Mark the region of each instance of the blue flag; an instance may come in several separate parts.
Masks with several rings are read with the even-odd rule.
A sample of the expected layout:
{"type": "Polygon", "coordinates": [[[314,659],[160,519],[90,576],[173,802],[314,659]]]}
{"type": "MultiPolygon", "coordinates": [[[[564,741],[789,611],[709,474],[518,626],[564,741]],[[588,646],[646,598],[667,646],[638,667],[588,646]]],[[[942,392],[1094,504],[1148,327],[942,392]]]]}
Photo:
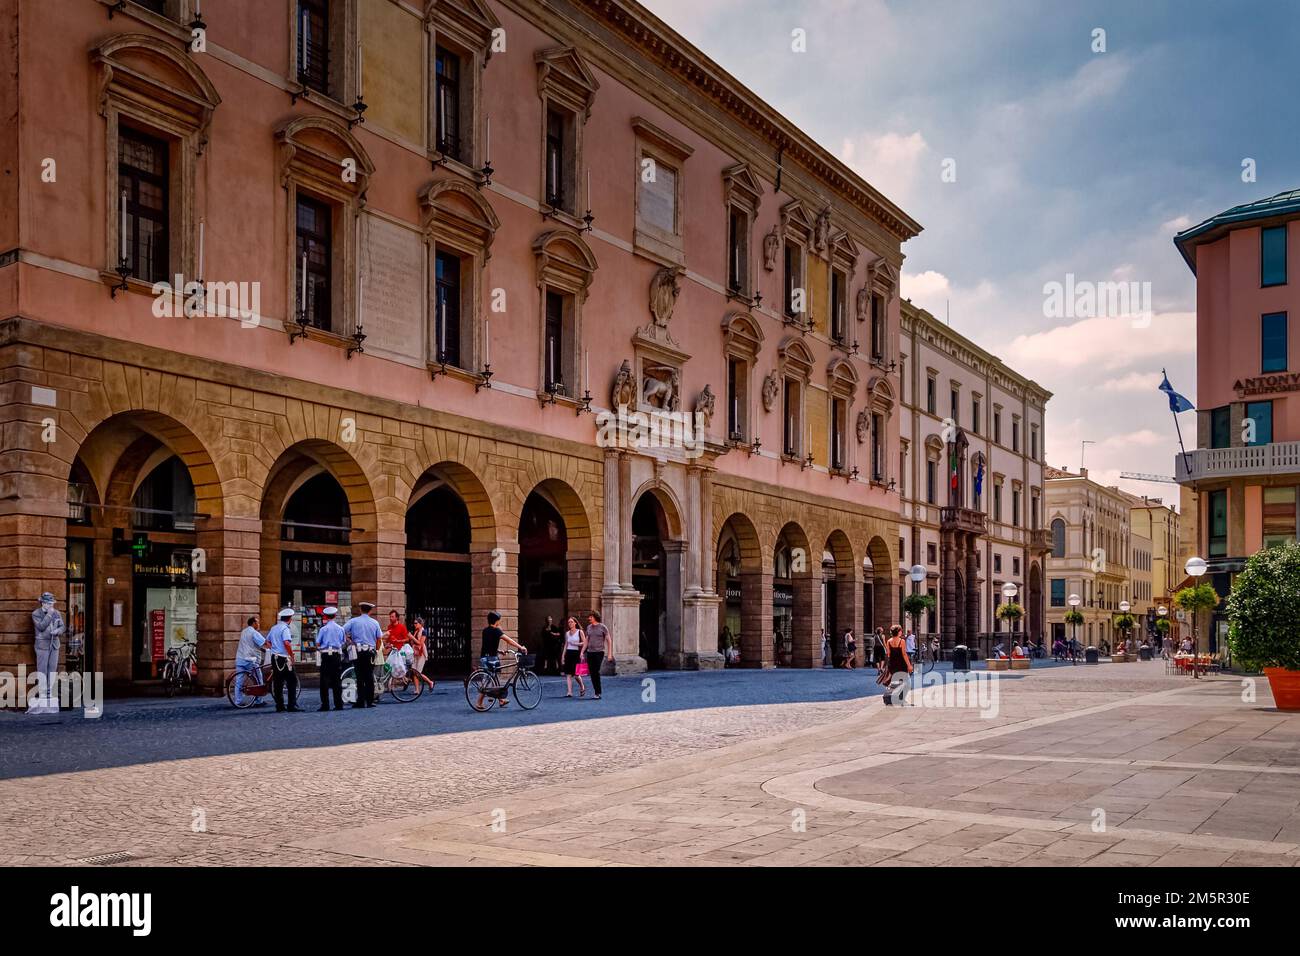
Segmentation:
{"type": "Polygon", "coordinates": [[[974,483],[975,496],[978,498],[982,493],[982,486],[984,474],[984,465],[982,457],[978,463],[974,483]]]}
{"type": "Polygon", "coordinates": [[[1159,389],[1167,395],[1171,412],[1175,414],[1186,411],[1193,410],[1195,407],[1191,401],[1175,391],[1168,381],[1167,374],[1164,374],[1159,389]]]}

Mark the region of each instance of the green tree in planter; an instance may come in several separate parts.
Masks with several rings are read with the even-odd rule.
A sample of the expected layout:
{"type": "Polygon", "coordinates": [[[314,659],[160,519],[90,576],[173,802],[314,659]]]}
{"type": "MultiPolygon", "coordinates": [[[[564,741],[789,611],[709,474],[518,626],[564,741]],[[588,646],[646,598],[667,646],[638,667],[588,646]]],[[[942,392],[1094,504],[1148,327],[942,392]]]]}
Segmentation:
{"type": "MultiPolygon", "coordinates": [[[[1183,589],[1174,594],[1173,602],[1176,606],[1186,611],[1192,616],[1193,631],[1193,639],[1196,643],[1196,615],[1203,611],[1211,611],[1219,605],[1221,598],[1213,587],[1207,581],[1188,588],[1183,589]]],[[[1193,649],[1199,654],[1199,647],[1193,649]]]]}
{"type": "Polygon", "coordinates": [[[1162,639],[1166,636],[1171,628],[1171,623],[1167,618],[1161,617],[1156,619],[1155,626],[1156,630],[1162,639]]]}
{"type": "Polygon", "coordinates": [[[1130,633],[1136,624],[1136,620],[1132,614],[1126,613],[1121,613],[1114,618],[1113,624],[1124,636],[1127,643],[1130,633]]]}
{"type": "Polygon", "coordinates": [[[1065,614],[1064,623],[1071,625],[1080,625],[1084,623],[1084,615],[1078,609],[1072,609],[1065,614]]]}
{"type": "Polygon", "coordinates": [[[1300,607],[1300,543],[1259,551],[1247,561],[1245,568],[1236,576],[1226,607],[1230,623],[1228,639],[1235,660],[1252,669],[1272,667],[1300,670],[1300,623],[1296,620],[1300,607]]]}
{"type": "Polygon", "coordinates": [[[906,596],[903,600],[901,608],[904,613],[912,617],[914,630],[919,630],[919,619],[921,615],[935,608],[937,603],[934,597],[928,594],[914,593],[906,596]]]}

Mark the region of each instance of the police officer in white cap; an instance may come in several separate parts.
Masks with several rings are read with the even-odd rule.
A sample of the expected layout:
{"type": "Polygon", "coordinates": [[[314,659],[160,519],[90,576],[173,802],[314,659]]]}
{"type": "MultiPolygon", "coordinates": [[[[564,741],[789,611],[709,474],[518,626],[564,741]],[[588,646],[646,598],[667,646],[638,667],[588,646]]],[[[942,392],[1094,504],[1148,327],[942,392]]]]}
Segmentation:
{"type": "Polygon", "coordinates": [[[301,710],[297,705],[299,689],[297,676],[293,669],[292,633],[290,623],[295,613],[292,608],[284,608],[279,612],[277,624],[273,626],[267,636],[267,642],[270,646],[272,655],[272,670],[273,692],[277,712],[289,711],[294,712],[301,710]],[[284,696],[286,685],[289,689],[289,700],[286,708],[284,696]]]}
{"type": "Polygon", "coordinates": [[[344,630],[335,620],[339,610],[335,607],[331,606],[323,609],[322,614],[326,618],[326,622],[317,633],[316,642],[320,657],[320,712],[330,711],[329,696],[332,691],[335,710],[343,710],[342,683],[342,652],[345,640],[344,630]]]}
{"type": "Polygon", "coordinates": [[[344,627],[344,632],[348,641],[355,646],[357,653],[355,665],[357,699],[353,704],[354,708],[375,707],[374,664],[382,633],[380,626],[370,615],[375,606],[368,602],[359,602],[360,614],[350,619],[344,627]]]}

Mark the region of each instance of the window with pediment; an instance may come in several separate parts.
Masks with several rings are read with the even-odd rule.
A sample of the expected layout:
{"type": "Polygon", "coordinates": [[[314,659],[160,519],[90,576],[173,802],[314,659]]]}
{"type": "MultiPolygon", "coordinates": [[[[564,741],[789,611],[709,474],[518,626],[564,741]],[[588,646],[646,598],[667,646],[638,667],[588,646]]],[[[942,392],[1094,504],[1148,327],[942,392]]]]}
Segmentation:
{"type": "Polygon", "coordinates": [[[582,350],[582,309],[597,266],[594,254],[577,232],[565,229],[556,229],[540,235],[533,245],[539,294],[539,398],[572,401],[591,385],[583,380],[587,365],[582,350]]]}
{"type": "Polygon", "coordinates": [[[286,191],[288,252],[287,258],[288,324],[312,335],[323,332],[322,339],[339,345],[357,328],[358,243],[357,225],[374,165],[365,150],[344,124],[328,116],[310,115],[292,119],[278,130],[280,184],[286,191]]]}
{"type": "Polygon", "coordinates": [[[421,192],[420,201],[429,256],[430,300],[428,339],[428,363],[475,373],[491,358],[486,338],[488,331],[480,317],[486,314],[482,301],[482,275],[499,222],[495,212],[478,189],[457,178],[445,178],[433,182],[421,192]]]}
{"type": "Polygon", "coordinates": [[[196,168],[208,142],[212,117],[221,100],[212,83],[178,42],[144,34],[116,34],[91,50],[91,59],[98,72],[98,110],[105,123],[105,253],[102,274],[106,282],[119,282],[118,268],[124,269],[129,288],[150,292],[152,283],[181,273],[187,280],[197,278],[198,221],[201,214],[195,199],[196,168]]]}
{"type": "Polygon", "coordinates": [[[762,193],[762,186],[747,163],[737,163],[723,170],[726,242],[725,286],[728,297],[741,301],[750,306],[754,305],[756,286],[753,267],[752,232],[762,193]]]}
{"type": "Polygon", "coordinates": [[[425,20],[428,37],[429,84],[428,101],[431,110],[428,122],[430,155],[461,175],[476,179],[479,170],[493,158],[487,155],[489,120],[482,112],[483,72],[491,57],[502,25],[489,6],[481,0],[426,0],[425,20]]]}
{"type": "Polygon", "coordinates": [[[581,209],[590,208],[590,197],[578,195],[584,187],[581,177],[584,154],[584,131],[599,84],[583,58],[571,47],[556,47],[537,53],[538,91],[541,102],[541,203],[544,214],[575,228],[582,228],[581,209]]]}
{"type": "Polygon", "coordinates": [[[752,442],[755,432],[751,418],[755,391],[753,384],[756,364],[764,336],[757,322],[748,313],[731,312],[723,319],[724,355],[727,366],[726,408],[728,440],[737,443],[752,442]]]}

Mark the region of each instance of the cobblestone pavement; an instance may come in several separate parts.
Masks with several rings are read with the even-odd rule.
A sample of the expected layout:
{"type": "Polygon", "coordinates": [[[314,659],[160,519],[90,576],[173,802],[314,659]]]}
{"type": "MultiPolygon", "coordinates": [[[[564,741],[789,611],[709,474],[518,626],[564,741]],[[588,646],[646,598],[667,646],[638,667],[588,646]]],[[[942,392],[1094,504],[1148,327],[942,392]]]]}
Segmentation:
{"type": "Polygon", "coordinates": [[[233,712],[216,701],[113,704],[100,722],[0,714],[0,863],[65,863],[121,850],[140,863],[424,864],[951,865],[1294,865],[1300,861],[1300,715],[1279,715],[1261,678],[1252,701],[1238,678],[1192,680],[1165,675],[1161,662],[1042,668],[997,681],[995,717],[957,706],[884,707],[868,671],[654,674],[655,702],[644,702],[640,679],[611,680],[603,702],[550,699],[533,713],[471,714],[457,684],[419,702],[356,713],[284,715],[233,712]]]}

